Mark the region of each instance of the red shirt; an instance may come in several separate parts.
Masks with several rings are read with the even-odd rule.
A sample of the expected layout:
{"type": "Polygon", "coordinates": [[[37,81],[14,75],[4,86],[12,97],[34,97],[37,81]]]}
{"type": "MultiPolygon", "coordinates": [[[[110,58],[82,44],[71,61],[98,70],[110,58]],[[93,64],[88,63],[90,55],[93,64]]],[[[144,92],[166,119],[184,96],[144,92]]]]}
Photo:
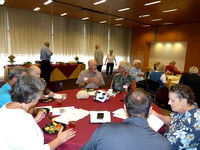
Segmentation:
{"type": "Polygon", "coordinates": [[[171,72],[175,75],[176,74],[181,74],[181,72],[179,71],[175,71],[175,67],[171,68],[170,65],[167,65],[166,68],[166,73],[168,69],[169,72],[171,72]]]}

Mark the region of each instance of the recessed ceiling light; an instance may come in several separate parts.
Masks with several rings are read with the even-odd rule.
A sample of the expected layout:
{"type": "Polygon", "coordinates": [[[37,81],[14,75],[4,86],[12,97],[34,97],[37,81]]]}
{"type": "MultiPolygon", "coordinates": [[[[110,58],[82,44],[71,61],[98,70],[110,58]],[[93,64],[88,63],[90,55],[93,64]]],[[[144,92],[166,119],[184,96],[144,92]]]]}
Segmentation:
{"type": "Polygon", "coordinates": [[[179,9],[172,9],[170,10],[161,11],[164,13],[176,11],[179,9]]]}
{"type": "Polygon", "coordinates": [[[155,1],[153,2],[152,2],[144,4],[146,6],[156,4],[162,2],[160,1],[155,1]]]}
{"type": "Polygon", "coordinates": [[[122,11],[130,10],[129,9],[131,8],[125,8],[117,10],[121,12],[122,11]]]}
{"type": "Polygon", "coordinates": [[[40,7],[37,7],[33,10],[35,11],[39,11],[40,9],[40,7]]]}
{"type": "Polygon", "coordinates": [[[90,18],[88,17],[84,17],[86,18],[82,18],[82,20],[88,20],[90,18]]]}
{"type": "Polygon", "coordinates": [[[105,3],[107,1],[105,0],[101,0],[92,4],[97,5],[102,3],[105,3]]]}
{"type": "Polygon", "coordinates": [[[147,17],[151,15],[149,14],[145,14],[147,15],[143,15],[137,16],[140,18],[147,17]]]}
{"type": "Polygon", "coordinates": [[[152,19],[154,20],[150,20],[153,21],[159,21],[163,19],[152,19]]]}
{"type": "Polygon", "coordinates": [[[117,21],[125,19],[123,18],[118,18],[114,20],[116,20],[117,21]]]}
{"type": "Polygon", "coordinates": [[[121,24],[117,24],[114,26],[121,26],[121,24]]]}
{"type": "Polygon", "coordinates": [[[152,25],[150,25],[144,25],[141,27],[148,27],[152,25]]]}
{"type": "Polygon", "coordinates": [[[63,13],[63,14],[60,15],[63,16],[67,15],[67,13],[63,13]]]}
{"type": "Polygon", "coordinates": [[[3,5],[5,2],[5,0],[0,0],[0,5],[3,5]]]}
{"type": "Polygon", "coordinates": [[[47,5],[53,2],[53,0],[49,0],[45,2],[44,5],[47,5]]]}
{"type": "Polygon", "coordinates": [[[106,23],[108,21],[100,21],[102,22],[98,22],[101,23],[106,23]]]}
{"type": "Polygon", "coordinates": [[[173,24],[173,22],[169,22],[167,23],[163,23],[163,25],[168,25],[173,24]]]}

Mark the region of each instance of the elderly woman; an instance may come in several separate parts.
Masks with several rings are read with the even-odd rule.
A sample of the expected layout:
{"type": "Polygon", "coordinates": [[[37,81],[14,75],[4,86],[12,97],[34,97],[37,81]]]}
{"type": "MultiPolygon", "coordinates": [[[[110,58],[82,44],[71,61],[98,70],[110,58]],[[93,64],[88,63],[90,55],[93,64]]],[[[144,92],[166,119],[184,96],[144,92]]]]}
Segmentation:
{"type": "Polygon", "coordinates": [[[49,150],[49,149],[53,150],[64,142],[75,136],[75,132],[72,129],[62,132],[63,126],[61,129],[56,139],[47,144],[44,144],[44,140],[43,133],[37,124],[37,123],[43,119],[45,115],[44,112],[39,112],[35,119],[28,112],[29,109],[35,105],[38,101],[45,87],[45,83],[40,78],[29,75],[26,75],[19,77],[16,83],[12,86],[12,90],[10,91],[12,102],[5,104],[0,110],[0,117],[1,121],[0,126],[0,139],[1,143],[0,145],[0,149],[9,149],[32,150],[49,150]]]}
{"type": "Polygon", "coordinates": [[[194,102],[195,98],[193,93],[191,89],[187,86],[182,84],[177,84],[179,85],[173,86],[171,87],[169,91],[169,100],[168,104],[170,105],[173,112],[169,115],[171,116],[164,116],[155,112],[156,111],[152,111],[152,113],[162,120],[163,120],[166,125],[169,125],[169,128],[165,135],[171,143],[172,147],[173,150],[178,150],[182,149],[186,150],[199,150],[200,148],[200,110],[194,102]]]}
{"type": "Polygon", "coordinates": [[[118,68],[119,73],[117,73],[114,77],[112,82],[111,83],[111,88],[115,90],[125,91],[128,92],[130,90],[134,90],[136,87],[136,81],[134,77],[134,76],[129,73],[130,67],[127,61],[121,61],[118,68]]]}
{"type": "Polygon", "coordinates": [[[117,63],[114,54],[113,56],[113,52],[112,48],[109,52],[109,55],[108,53],[107,57],[105,61],[105,66],[107,61],[106,72],[106,76],[104,77],[108,77],[108,73],[110,69],[110,77],[112,77],[112,74],[114,65],[114,61],[115,61],[115,65],[117,65],[117,63]]]}
{"type": "Polygon", "coordinates": [[[165,66],[163,65],[159,65],[156,70],[157,71],[152,72],[149,77],[150,79],[156,81],[160,83],[160,86],[158,87],[162,88],[167,87],[168,83],[169,83],[170,79],[166,80],[165,70],[165,66]]]}

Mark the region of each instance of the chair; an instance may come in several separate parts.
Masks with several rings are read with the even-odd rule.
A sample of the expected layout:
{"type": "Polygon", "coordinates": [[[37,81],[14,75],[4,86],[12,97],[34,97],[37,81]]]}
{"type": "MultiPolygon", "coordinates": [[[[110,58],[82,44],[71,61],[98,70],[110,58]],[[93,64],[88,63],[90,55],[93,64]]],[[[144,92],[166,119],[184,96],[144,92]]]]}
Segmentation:
{"type": "Polygon", "coordinates": [[[168,88],[157,88],[156,91],[156,101],[158,104],[158,106],[166,109],[171,110],[171,108],[168,104],[169,98],[168,94],[169,94],[168,88]]]}
{"type": "Polygon", "coordinates": [[[50,82],[48,83],[47,84],[47,89],[48,87],[51,91],[55,92],[62,91],[63,85],[61,82],[50,82]]]}
{"type": "Polygon", "coordinates": [[[149,79],[147,79],[147,91],[153,94],[156,94],[156,89],[159,88],[160,83],[156,81],[149,79]]]}

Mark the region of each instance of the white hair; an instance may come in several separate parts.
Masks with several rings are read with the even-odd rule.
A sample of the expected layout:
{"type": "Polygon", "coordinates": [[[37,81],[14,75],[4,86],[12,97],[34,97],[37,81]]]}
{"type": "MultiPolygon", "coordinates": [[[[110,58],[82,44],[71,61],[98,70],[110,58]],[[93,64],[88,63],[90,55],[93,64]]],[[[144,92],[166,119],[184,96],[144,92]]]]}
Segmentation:
{"type": "Polygon", "coordinates": [[[122,68],[124,68],[125,72],[128,73],[129,73],[130,67],[129,63],[126,61],[121,61],[120,63],[122,68]]]}
{"type": "Polygon", "coordinates": [[[133,62],[133,66],[134,65],[142,62],[139,60],[134,60],[133,62]]]}
{"type": "Polygon", "coordinates": [[[198,74],[198,68],[194,66],[191,66],[189,69],[189,73],[192,74],[193,73],[198,74]]]}

